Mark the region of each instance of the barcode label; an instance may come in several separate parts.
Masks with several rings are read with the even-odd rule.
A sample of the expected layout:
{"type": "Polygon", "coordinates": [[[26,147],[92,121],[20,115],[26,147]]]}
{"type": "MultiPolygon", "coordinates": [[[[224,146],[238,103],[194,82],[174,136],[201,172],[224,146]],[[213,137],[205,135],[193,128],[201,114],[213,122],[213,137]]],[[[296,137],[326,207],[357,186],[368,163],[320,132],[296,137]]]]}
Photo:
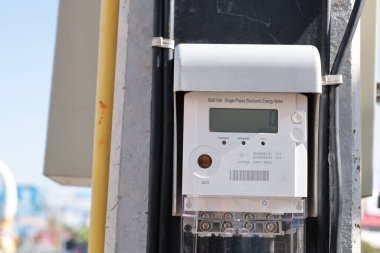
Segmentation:
{"type": "Polygon", "coordinates": [[[230,181],[269,181],[269,171],[267,170],[231,170],[230,173],[230,181]]]}

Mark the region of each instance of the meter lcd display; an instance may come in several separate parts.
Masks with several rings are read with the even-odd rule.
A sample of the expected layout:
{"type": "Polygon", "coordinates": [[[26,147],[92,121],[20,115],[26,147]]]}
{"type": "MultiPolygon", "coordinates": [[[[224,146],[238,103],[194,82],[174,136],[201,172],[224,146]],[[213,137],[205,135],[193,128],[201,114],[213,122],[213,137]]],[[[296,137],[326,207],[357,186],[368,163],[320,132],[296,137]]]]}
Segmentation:
{"type": "Polygon", "coordinates": [[[246,109],[224,108],[210,108],[210,132],[226,132],[249,133],[278,133],[278,111],[273,109],[246,109]]]}

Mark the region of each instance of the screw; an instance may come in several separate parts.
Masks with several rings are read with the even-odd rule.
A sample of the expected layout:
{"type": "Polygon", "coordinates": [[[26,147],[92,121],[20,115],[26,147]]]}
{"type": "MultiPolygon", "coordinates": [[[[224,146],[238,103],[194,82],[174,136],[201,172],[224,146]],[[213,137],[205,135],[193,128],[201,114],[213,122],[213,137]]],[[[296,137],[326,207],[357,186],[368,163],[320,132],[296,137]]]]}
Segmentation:
{"type": "Polygon", "coordinates": [[[224,229],[228,229],[232,227],[232,223],[230,222],[224,222],[222,226],[224,229]]]}
{"type": "Polygon", "coordinates": [[[246,220],[252,220],[256,217],[251,213],[246,213],[244,217],[246,220]]]}
{"type": "Polygon", "coordinates": [[[226,219],[232,219],[233,217],[232,213],[224,213],[223,218],[226,219]]]}
{"type": "Polygon", "coordinates": [[[206,212],[202,212],[200,216],[202,217],[200,218],[210,218],[211,217],[210,213],[206,212]]]}
{"type": "Polygon", "coordinates": [[[276,224],[272,222],[268,222],[265,227],[268,232],[274,232],[276,230],[277,226],[276,224]]]}
{"type": "Polygon", "coordinates": [[[202,221],[200,225],[201,226],[201,230],[204,231],[209,231],[211,228],[211,223],[208,221],[202,221]]]}
{"type": "Polygon", "coordinates": [[[267,220],[274,220],[275,218],[275,216],[270,214],[267,214],[266,216],[267,220]]]}
{"type": "Polygon", "coordinates": [[[251,231],[254,230],[254,226],[255,227],[253,223],[251,222],[246,222],[244,225],[245,228],[251,231]]]}

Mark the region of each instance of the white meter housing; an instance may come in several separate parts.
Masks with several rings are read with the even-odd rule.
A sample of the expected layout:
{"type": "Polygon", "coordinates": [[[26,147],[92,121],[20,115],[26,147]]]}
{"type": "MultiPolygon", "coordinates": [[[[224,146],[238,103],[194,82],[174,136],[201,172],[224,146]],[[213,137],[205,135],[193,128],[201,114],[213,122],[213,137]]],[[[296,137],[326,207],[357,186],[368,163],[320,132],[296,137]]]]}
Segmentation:
{"type": "MultiPolygon", "coordinates": [[[[317,182],[316,174],[315,151],[318,103],[318,96],[321,92],[321,73],[319,52],[312,46],[258,45],[182,44],[175,47],[174,72],[175,122],[173,215],[182,216],[183,231],[182,244],[182,252],[198,253],[200,247],[213,247],[212,241],[231,237],[239,239],[248,252],[252,252],[251,246],[256,244],[255,253],[274,248],[274,252],[303,252],[304,219],[308,215],[314,215],[316,208],[315,198],[317,182]]],[[[223,240],[227,249],[230,240],[223,240]]]]}

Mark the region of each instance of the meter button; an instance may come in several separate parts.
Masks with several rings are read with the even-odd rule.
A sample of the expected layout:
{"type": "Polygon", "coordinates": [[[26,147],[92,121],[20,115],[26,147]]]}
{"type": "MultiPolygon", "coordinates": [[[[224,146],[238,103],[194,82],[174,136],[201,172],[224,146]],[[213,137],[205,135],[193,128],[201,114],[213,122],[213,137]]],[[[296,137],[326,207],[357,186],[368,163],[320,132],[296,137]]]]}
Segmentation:
{"type": "Polygon", "coordinates": [[[212,159],[209,155],[205,154],[201,154],[203,155],[200,155],[198,159],[198,163],[199,167],[204,168],[202,169],[206,169],[210,167],[212,163],[212,159]]]}
{"type": "Polygon", "coordinates": [[[306,142],[305,141],[305,137],[304,133],[301,129],[297,128],[294,128],[291,133],[291,136],[294,141],[298,143],[306,142]]]}
{"type": "Polygon", "coordinates": [[[304,120],[304,114],[301,112],[294,112],[291,117],[292,122],[296,124],[301,124],[304,120]]]}

